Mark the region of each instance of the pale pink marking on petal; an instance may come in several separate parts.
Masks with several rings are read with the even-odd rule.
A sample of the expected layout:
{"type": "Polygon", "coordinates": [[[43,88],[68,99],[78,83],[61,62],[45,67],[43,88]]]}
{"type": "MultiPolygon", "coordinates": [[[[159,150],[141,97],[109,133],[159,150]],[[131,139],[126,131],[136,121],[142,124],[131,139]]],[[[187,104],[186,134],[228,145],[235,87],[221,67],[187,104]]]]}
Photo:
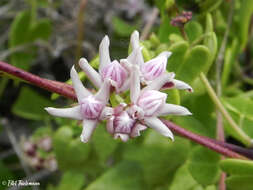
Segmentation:
{"type": "Polygon", "coordinates": [[[126,69],[121,65],[120,64],[118,61],[114,60],[114,61],[107,65],[101,70],[101,74],[104,81],[107,77],[108,78],[116,82],[117,86],[117,88],[120,88],[122,86],[128,75],[128,73],[126,69]]]}
{"type": "Polygon", "coordinates": [[[101,74],[102,69],[111,62],[109,51],[109,47],[110,43],[108,36],[106,35],[101,42],[99,48],[99,59],[100,63],[99,68],[99,73],[101,74]]]}
{"type": "Polygon", "coordinates": [[[96,97],[92,96],[89,96],[89,97],[82,99],[80,104],[81,106],[81,112],[84,118],[89,119],[98,119],[105,105],[104,103],[94,98],[96,97]]]}
{"type": "Polygon", "coordinates": [[[171,114],[174,115],[192,115],[192,113],[186,108],[182,106],[171,104],[166,104],[164,105],[160,108],[160,109],[157,114],[157,116],[162,116],[171,114]]]}
{"type": "Polygon", "coordinates": [[[91,92],[90,92],[85,88],[80,80],[78,75],[74,67],[74,65],[71,70],[70,75],[72,80],[73,86],[79,103],[83,98],[85,98],[90,95],[91,95],[91,92]]]}
{"type": "Polygon", "coordinates": [[[90,80],[94,85],[96,88],[100,88],[102,84],[102,81],[101,77],[97,71],[91,67],[87,60],[85,58],[81,58],[79,62],[79,64],[82,69],[90,80]]]}
{"type": "Polygon", "coordinates": [[[81,142],[86,143],[88,142],[92,135],[95,129],[97,124],[97,120],[83,120],[83,128],[81,136],[80,135],[81,142]]]}
{"type": "Polygon", "coordinates": [[[134,125],[136,121],[137,120],[132,119],[128,114],[126,111],[121,112],[118,116],[115,116],[113,126],[114,124],[115,133],[123,133],[130,134],[131,130],[134,125]]]}
{"type": "Polygon", "coordinates": [[[159,108],[165,104],[167,96],[167,94],[157,91],[153,90],[150,90],[142,92],[138,100],[137,104],[144,112],[144,116],[151,116],[155,114],[159,109],[159,108]]]}
{"type": "Polygon", "coordinates": [[[159,56],[147,62],[142,65],[141,70],[143,75],[146,80],[153,80],[158,77],[166,71],[167,59],[165,56],[159,56]]]}
{"type": "Polygon", "coordinates": [[[56,116],[68,118],[80,120],[84,119],[83,118],[83,117],[80,110],[80,106],[74,106],[76,107],[68,108],[55,108],[49,107],[44,109],[48,112],[48,113],[54,116],[56,116]]]}
{"type": "Polygon", "coordinates": [[[164,124],[161,121],[161,120],[156,117],[146,117],[145,116],[144,121],[148,127],[152,128],[164,136],[168,137],[172,139],[174,142],[174,137],[172,133],[168,127],[164,124]]]}

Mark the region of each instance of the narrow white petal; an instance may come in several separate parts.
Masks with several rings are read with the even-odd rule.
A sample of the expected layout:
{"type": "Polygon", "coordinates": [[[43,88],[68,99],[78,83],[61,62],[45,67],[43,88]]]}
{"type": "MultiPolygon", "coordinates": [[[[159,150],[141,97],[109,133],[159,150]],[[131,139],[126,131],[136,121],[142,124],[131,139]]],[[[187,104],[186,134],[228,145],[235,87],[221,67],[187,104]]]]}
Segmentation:
{"type": "Polygon", "coordinates": [[[174,88],[182,90],[188,90],[189,92],[193,92],[193,90],[191,86],[184,82],[179,80],[173,79],[173,81],[172,81],[174,84],[174,88]]]}
{"type": "Polygon", "coordinates": [[[105,79],[105,80],[102,85],[98,92],[96,93],[95,98],[99,100],[106,105],[108,101],[110,96],[111,80],[109,79],[105,79]]]}
{"type": "Polygon", "coordinates": [[[158,114],[156,115],[160,116],[172,114],[173,115],[192,115],[192,113],[186,108],[182,106],[171,104],[164,104],[158,112],[158,114]]]}
{"type": "Polygon", "coordinates": [[[167,83],[172,81],[175,75],[174,73],[166,73],[162,74],[162,75],[158,77],[154,80],[147,86],[143,89],[143,91],[150,90],[159,90],[167,83]]]}
{"type": "Polygon", "coordinates": [[[131,35],[130,42],[133,50],[137,48],[139,48],[139,32],[135,30],[131,35]]]}
{"type": "Polygon", "coordinates": [[[142,53],[142,47],[137,47],[139,48],[133,49],[133,50],[129,56],[127,57],[127,61],[131,64],[138,65],[140,68],[144,63],[144,59],[142,53]]]}
{"type": "Polygon", "coordinates": [[[82,133],[80,137],[81,141],[84,143],[88,142],[93,133],[93,132],[95,129],[97,124],[97,120],[83,120],[83,128],[82,133]]]}
{"type": "Polygon", "coordinates": [[[161,121],[161,120],[156,117],[146,117],[145,116],[144,121],[147,125],[148,126],[151,128],[152,128],[164,136],[171,138],[173,141],[174,139],[174,137],[172,133],[168,127],[164,124],[161,121]]]}
{"type": "Polygon", "coordinates": [[[132,68],[132,70],[130,76],[130,98],[132,103],[136,104],[137,101],[140,94],[140,81],[139,70],[137,66],[133,65],[132,68]]]}
{"type": "Polygon", "coordinates": [[[70,75],[72,80],[73,86],[79,103],[82,99],[92,94],[90,93],[92,92],[90,92],[85,88],[80,80],[78,75],[74,67],[74,65],[71,70],[70,75]]]}
{"type": "Polygon", "coordinates": [[[165,56],[167,59],[171,56],[172,52],[166,51],[162,52],[158,55],[158,57],[163,56],[165,56]]]}
{"type": "Polygon", "coordinates": [[[101,42],[99,48],[99,59],[100,63],[99,68],[99,73],[101,73],[101,71],[104,67],[105,66],[111,62],[109,51],[109,47],[110,43],[108,36],[106,35],[101,42]]]}
{"type": "Polygon", "coordinates": [[[74,106],[76,107],[68,108],[56,108],[48,107],[44,109],[50,114],[54,116],[69,118],[73,119],[82,120],[83,118],[80,110],[80,106],[74,106]]]}
{"type": "Polygon", "coordinates": [[[123,142],[127,142],[129,138],[129,135],[127,134],[116,133],[115,135],[114,133],[114,139],[116,139],[120,138],[123,142]]]}
{"type": "Polygon", "coordinates": [[[79,62],[79,64],[82,69],[87,76],[94,85],[96,88],[100,88],[102,84],[102,80],[101,77],[98,72],[94,69],[93,69],[85,58],[81,58],[79,62]]]}

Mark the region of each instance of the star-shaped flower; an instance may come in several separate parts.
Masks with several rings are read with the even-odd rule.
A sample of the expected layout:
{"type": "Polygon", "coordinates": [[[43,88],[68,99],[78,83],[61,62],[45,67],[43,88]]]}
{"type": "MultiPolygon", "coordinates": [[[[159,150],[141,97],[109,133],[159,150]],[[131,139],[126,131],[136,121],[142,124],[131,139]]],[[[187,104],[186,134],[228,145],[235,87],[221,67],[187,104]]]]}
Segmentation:
{"type": "Polygon", "coordinates": [[[137,120],[146,125],[154,129],[163,135],[172,139],[173,139],[173,135],[167,126],[162,123],[158,117],[168,115],[170,114],[175,115],[192,115],[187,108],[177,105],[165,103],[168,95],[159,91],[163,85],[167,82],[172,81],[174,74],[169,73],[165,73],[155,80],[153,81],[147,86],[140,90],[140,75],[136,65],[133,65],[131,75],[130,82],[131,80],[130,87],[130,93],[131,105],[127,111],[132,118],[137,120]]]}
{"type": "Polygon", "coordinates": [[[44,109],[50,114],[56,116],[74,119],[82,120],[83,126],[83,130],[81,136],[81,141],[85,143],[89,140],[99,120],[103,120],[112,114],[112,109],[105,106],[108,102],[110,95],[111,80],[106,78],[103,82],[101,80],[100,88],[97,93],[93,95],[90,91],[85,88],[80,80],[76,71],[74,67],[72,67],[70,74],[73,84],[74,89],[78,100],[78,105],[71,108],[53,108],[49,107],[44,109]]]}
{"type": "Polygon", "coordinates": [[[111,61],[109,51],[109,44],[110,44],[108,36],[105,36],[101,42],[100,44],[99,51],[99,57],[100,63],[99,68],[99,72],[98,72],[93,68],[90,66],[86,59],[82,58],[79,62],[80,66],[97,89],[98,88],[99,88],[104,80],[109,79],[113,80],[112,81],[112,86],[114,86],[116,90],[116,92],[121,92],[127,89],[127,87],[125,81],[128,80],[129,73],[128,72],[117,60],[111,61]]]}

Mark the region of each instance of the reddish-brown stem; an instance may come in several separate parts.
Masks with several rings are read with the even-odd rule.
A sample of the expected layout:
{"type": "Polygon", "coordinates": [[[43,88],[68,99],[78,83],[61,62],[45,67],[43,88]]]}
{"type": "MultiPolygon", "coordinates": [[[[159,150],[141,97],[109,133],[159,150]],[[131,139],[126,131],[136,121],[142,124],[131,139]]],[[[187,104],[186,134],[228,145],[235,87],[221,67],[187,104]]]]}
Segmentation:
{"type": "Polygon", "coordinates": [[[195,134],[167,120],[161,119],[164,124],[174,132],[195,142],[202,145],[219,153],[227,157],[241,159],[247,159],[247,158],[229,149],[224,147],[217,143],[214,143],[215,140],[210,141],[209,139],[204,137],[200,135],[195,134]]]}
{"type": "Polygon", "coordinates": [[[74,90],[72,86],[61,82],[45,79],[30,73],[18,68],[6,63],[0,61],[0,71],[2,71],[7,73],[11,75],[21,79],[31,84],[47,90],[51,92],[54,92],[71,99],[76,100],[76,96],[74,92],[74,90]]]}
{"type": "MultiPolygon", "coordinates": [[[[21,69],[15,67],[6,63],[0,61],[0,70],[32,84],[39,87],[55,93],[57,93],[61,95],[71,99],[76,100],[76,96],[74,92],[73,87],[64,83],[46,79],[40,77],[32,74],[21,69]]],[[[211,149],[227,157],[242,159],[247,159],[247,158],[229,149],[237,147],[234,145],[227,145],[226,143],[217,141],[213,139],[195,134],[185,129],[184,129],[169,121],[162,119],[162,120],[171,130],[179,135],[187,138],[195,142],[211,149]]]]}

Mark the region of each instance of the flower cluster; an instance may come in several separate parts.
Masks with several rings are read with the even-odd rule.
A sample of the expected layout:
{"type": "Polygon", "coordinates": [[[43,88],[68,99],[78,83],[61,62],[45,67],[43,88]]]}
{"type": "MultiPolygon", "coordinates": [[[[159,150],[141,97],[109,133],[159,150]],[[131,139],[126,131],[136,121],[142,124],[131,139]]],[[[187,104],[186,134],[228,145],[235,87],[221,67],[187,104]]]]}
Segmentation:
{"type": "Polygon", "coordinates": [[[108,132],[113,135],[115,139],[119,138],[123,141],[139,136],[141,132],[149,127],[154,129],[161,134],[173,140],[173,133],[162,123],[158,117],[170,114],[177,115],[192,115],[187,109],[181,106],[166,103],[167,95],[159,90],[171,88],[184,89],[192,92],[192,88],[187,84],[174,78],[175,74],[166,72],[167,60],[172,53],[167,51],[163,52],[156,57],[144,63],[142,51],[139,41],[139,32],[133,31],[130,42],[132,47],[132,53],[125,59],[111,61],[109,50],[109,39],[106,35],[102,41],[99,48],[100,63],[98,71],[91,67],[85,58],[80,59],[79,64],[82,69],[96,88],[100,90],[93,94],[83,86],[74,67],[72,67],[70,74],[78,101],[78,105],[74,107],[61,109],[55,108],[45,108],[48,113],[55,116],[70,118],[83,121],[83,130],[81,136],[81,141],[85,143],[89,140],[98,122],[104,120],[108,121],[106,127],[108,132]],[[118,95],[130,90],[130,103],[121,103],[115,107],[110,107],[109,101],[111,92],[115,91],[118,95]]]}

